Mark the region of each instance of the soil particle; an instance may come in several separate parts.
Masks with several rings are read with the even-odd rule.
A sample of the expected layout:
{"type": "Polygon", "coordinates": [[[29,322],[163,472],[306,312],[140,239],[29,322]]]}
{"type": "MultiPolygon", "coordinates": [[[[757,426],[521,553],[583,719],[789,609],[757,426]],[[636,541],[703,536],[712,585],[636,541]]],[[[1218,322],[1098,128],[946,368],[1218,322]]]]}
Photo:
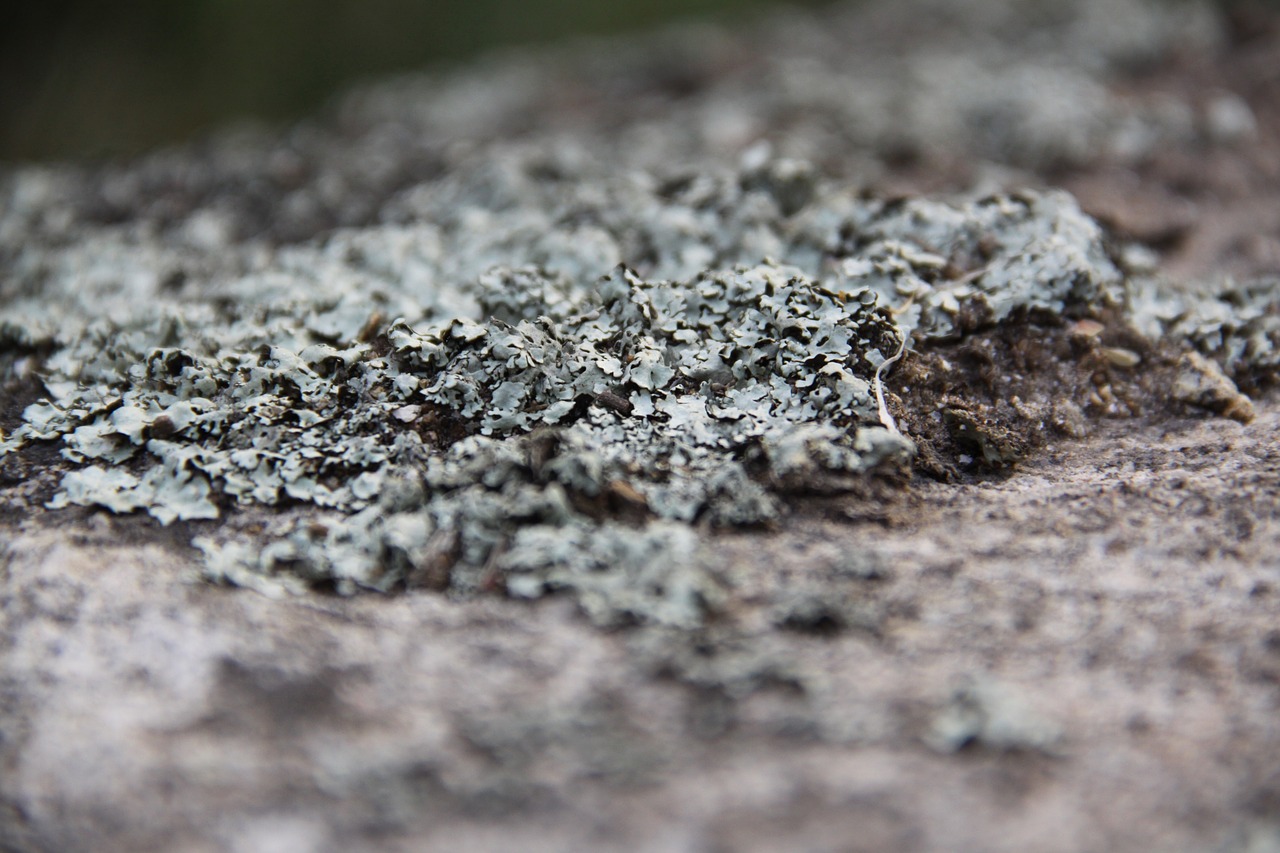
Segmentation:
{"type": "Polygon", "coordinates": [[[1196,353],[1186,353],[1179,364],[1179,371],[1171,392],[1174,399],[1195,407],[1206,409],[1236,421],[1247,424],[1254,420],[1255,410],[1249,398],[1239,392],[1234,383],[1224,375],[1220,368],[1213,362],[1196,353]]]}

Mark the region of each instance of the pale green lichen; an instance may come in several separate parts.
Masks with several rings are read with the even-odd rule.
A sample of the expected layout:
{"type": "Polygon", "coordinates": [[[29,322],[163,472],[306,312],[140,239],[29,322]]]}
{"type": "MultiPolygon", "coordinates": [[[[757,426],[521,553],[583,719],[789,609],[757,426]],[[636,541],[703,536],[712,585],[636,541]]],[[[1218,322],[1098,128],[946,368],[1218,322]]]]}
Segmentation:
{"type": "Polygon", "coordinates": [[[1248,282],[1221,281],[1217,285],[1190,290],[1171,286],[1152,274],[1130,280],[1127,290],[1128,314],[1134,326],[1151,339],[1162,338],[1178,341],[1193,350],[1180,366],[1179,375],[1171,392],[1174,399],[1246,422],[1253,419],[1252,401],[1237,390],[1237,383],[1251,393],[1280,381],[1280,281],[1270,277],[1248,282]]]}
{"type": "Polygon", "coordinates": [[[1202,353],[1213,358],[1229,375],[1248,379],[1253,383],[1280,380],[1280,279],[1263,279],[1244,283],[1228,282],[1208,292],[1180,298],[1163,296],[1163,334],[1189,343],[1202,353]]]}
{"type": "MultiPolygon", "coordinates": [[[[1162,290],[1142,309],[1139,289],[1128,295],[1098,228],[1065,193],[1005,193],[961,199],[887,201],[827,180],[812,162],[868,164],[867,152],[927,152],[941,141],[979,157],[1033,165],[1071,163],[1098,149],[1124,162],[1203,131],[1185,103],[1120,104],[1100,75],[1203,31],[1195,10],[1079,1],[1052,26],[1009,18],[982,63],[944,39],[902,57],[891,44],[855,50],[829,32],[845,13],[722,42],[661,42],[663,61],[697,74],[717,50],[773,55],[753,78],[706,76],[698,92],[665,104],[660,133],[628,110],[569,135],[522,126],[563,100],[564,79],[554,62],[507,59],[457,75],[387,84],[352,96],[341,108],[351,139],[304,128],[283,139],[223,137],[201,158],[183,150],[104,170],[21,169],[0,178],[0,347],[38,361],[45,393],[0,440],[0,456],[41,441],[57,445],[68,467],[49,506],[94,505],[117,512],[146,511],[163,523],[235,516],[234,508],[279,507],[254,537],[227,527],[200,539],[208,576],[273,592],[330,582],[342,591],[448,585],[463,593],[501,586],[520,597],[569,588],[597,621],[649,620],[688,627],[717,596],[691,538],[692,525],[770,524],[785,516],[790,491],[840,491],[874,471],[900,467],[911,453],[878,391],[887,364],[908,340],[919,346],[1029,314],[1068,316],[1127,301],[1156,334],[1181,335],[1229,365],[1274,364],[1275,316],[1260,293],[1174,307],[1162,290]],[[1125,28],[1099,26],[1121,14],[1125,28]]],[[[577,59],[606,94],[652,76],[650,45],[577,59]]]]}
{"type": "Polygon", "coordinates": [[[1096,227],[1063,194],[998,196],[957,204],[921,200],[890,204],[823,186],[797,163],[770,171],[768,162],[674,193],[643,177],[535,180],[522,168],[453,176],[420,227],[387,226],[336,235],[320,246],[291,248],[210,280],[205,299],[166,300],[153,277],[139,276],[147,249],[130,259],[126,278],[83,290],[72,304],[67,330],[45,338],[47,400],[31,406],[5,446],[9,453],[32,441],[59,441],[66,460],[87,466],[69,472],[50,506],[97,505],[121,512],[143,508],[164,523],[218,517],[220,505],[310,504],[339,513],[276,525],[266,547],[246,548],[216,537],[203,540],[210,576],[262,586],[295,579],[385,590],[405,582],[447,536],[455,545],[452,589],[480,590],[497,576],[518,595],[571,587],[595,618],[609,622],[609,607],[664,622],[688,623],[711,589],[667,522],[742,525],[777,520],[787,490],[839,490],[869,472],[903,466],[913,446],[885,422],[873,382],[909,332],[919,340],[957,336],[966,310],[996,323],[1017,312],[1069,313],[1108,298],[1119,282],[1096,227]],[[647,275],[617,265],[623,242],[639,233],[649,247],[647,275]],[[598,519],[619,494],[643,523],[634,529],[598,519]],[[381,497],[390,483],[413,482],[416,496],[390,507],[381,497]],[[659,553],[671,577],[650,579],[638,554],[659,553]],[[734,267],[766,246],[779,257],[734,267]],[[376,318],[392,308],[402,316],[386,325],[376,318]]]}

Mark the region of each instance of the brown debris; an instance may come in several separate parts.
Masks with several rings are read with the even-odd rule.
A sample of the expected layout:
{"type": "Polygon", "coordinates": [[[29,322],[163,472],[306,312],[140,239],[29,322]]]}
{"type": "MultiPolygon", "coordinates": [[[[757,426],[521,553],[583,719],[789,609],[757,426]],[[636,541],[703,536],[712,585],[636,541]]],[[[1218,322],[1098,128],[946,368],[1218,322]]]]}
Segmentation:
{"type": "Polygon", "coordinates": [[[1187,352],[1179,363],[1179,371],[1171,392],[1173,398],[1194,407],[1206,409],[1220,415],[1247,424],[1254,420],[1255,412],[1251,399],[1240,392],[1234,382],[1224,374],[1216,363],[1194,352],[1187,352]]]}

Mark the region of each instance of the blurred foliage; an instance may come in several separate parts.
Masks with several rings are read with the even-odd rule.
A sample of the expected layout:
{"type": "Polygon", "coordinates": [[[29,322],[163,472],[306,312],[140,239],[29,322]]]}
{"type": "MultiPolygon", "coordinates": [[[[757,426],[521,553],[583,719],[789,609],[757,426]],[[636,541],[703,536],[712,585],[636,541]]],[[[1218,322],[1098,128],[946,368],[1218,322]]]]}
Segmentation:
{"type": "Polygon", "coordinates": [[[311,111],[350,79],[459,60],[497,45],[545,41],[568,35],[614,33],[692,16],[739,17],[757,11],[767,0],[359,0],[42,0],[26,4],[10,3],[0,14],[0,160],[119,155],[186,138],[217,124],[243,117],[285,119],[311,111]]]}
{"type": "MultiPolygon", "coordinates": [[[[121,155],[184,139],[239,117],[280,120],[309,113],[353,79],[465,59],[494,46],[545,41],[571,35],[617,33],[689,17],[742,18],[780,0],[124,0],[37,0],[0,5],[0,161],[121,155]]],[[[1280,8],[1280,0],[1217,0],[1230,10],[1274,20],[1266,10],[1280,8]]],[[[825,0],[789,0],[816,6],[825,0]]]]}

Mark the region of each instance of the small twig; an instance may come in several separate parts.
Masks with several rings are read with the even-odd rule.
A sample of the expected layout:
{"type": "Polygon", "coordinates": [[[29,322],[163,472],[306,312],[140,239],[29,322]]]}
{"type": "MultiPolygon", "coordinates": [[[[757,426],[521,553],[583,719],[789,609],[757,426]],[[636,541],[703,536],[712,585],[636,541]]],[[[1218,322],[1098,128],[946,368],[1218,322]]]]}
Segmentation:
{"type": "Polygon", "coordinates": [[[908,310],[915,302],[916,298],[916,294],[911,294],[903,304],[895,308],[890,308],[889,311],[892,316],[896,317],[908,310]]]}
{"type": "Polygon", "coordinates": [[[954,280],[953,284],[965,284],[976,280],[987,273],[990,269],[991,264],[973,270],[954,280]]]}
{"type": "Polygon", "coordinates": [[[886,404],[882,380],[882,375],[886,369],[901,359],[906,350],[910,335],[910,331],[904,331],[899,348],[895,354],[881,363],[876,370],[873,381],[874,389],[877,401],[879,418],[883,426],[895,435],[902,436],[900,431],[886,404]]]}

